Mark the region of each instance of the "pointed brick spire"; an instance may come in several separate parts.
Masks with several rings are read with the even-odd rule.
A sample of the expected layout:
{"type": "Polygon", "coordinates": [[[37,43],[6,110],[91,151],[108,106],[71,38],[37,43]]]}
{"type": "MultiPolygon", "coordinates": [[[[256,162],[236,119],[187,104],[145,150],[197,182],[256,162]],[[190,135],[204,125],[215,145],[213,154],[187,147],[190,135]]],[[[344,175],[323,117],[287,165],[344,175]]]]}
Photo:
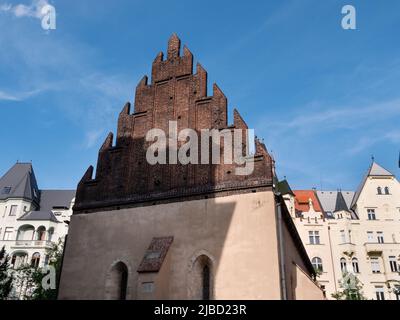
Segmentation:
{"type": "Polygon", "coordinates": [[[124,106],[120,113],[120,117],[122,115],[129,115],[130,113],[130,109],[131,105],[130,102],[127,102],[124,106]]]}
{"type": "Polygon", "coordinates": [[[180,40],[176,34],[174,33],[170,38],[168,42],[168,46],[167,57],[169,59],[179,57],[180,47],[180,40]]]}
{"type": "Polygon", "coordinates": [[[143,87],[147,86],[148,82],[148,77],[145,75],[140,81],[137,86],[138,87],[143,87]]]}
{"type": "Polygon", "coordinates": [[[113,139],[113,134],[114,133],[110,132],[104,142],[99,151],[100,152],[101,152],[112,147],[113,139]]]}
{"type": "Polygon", "coordinates": [[[198,92],[199,97],[206,97],[207,95],[207,71],[202,67],[200,63],[197,63],[196,70],[197,75],[199,79],[199,94],[198,92]]]}
{"type": "Polygon", "coordinates": [[[234,124],[235,128],[240,129],[248,129],[248,127],[246,123],[241,116],[237,109],[235,107],[233,114],[234,112],[234,124]]]}
{"type": "Polygon", "coordinates": [[[80,184],[84,183],[84,182],[92,180],[93,172],[94,169],[93,166],[90,165],[85,173],[81,179],[79,183],[80,184]]]}

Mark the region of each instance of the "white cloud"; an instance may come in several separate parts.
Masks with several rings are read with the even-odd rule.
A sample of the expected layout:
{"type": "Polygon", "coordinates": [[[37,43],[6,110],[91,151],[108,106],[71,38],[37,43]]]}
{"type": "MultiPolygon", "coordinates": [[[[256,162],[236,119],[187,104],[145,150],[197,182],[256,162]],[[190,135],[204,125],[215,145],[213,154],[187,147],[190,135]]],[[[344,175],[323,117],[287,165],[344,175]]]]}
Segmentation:
{"type": "Polygon", "coordinates": [[[44,16],[41,10],[44,6],[49,5],[48,1],[46,0],[33,0],[30,5],[20,4],[14,5],[14,6],[10,4],[4,4],[0,5],[0,11],[7,12],[12,14],[16,17],[18,18],[25,17],[31,17],[40,19],[44,16]]]}
{"type": "Polygon", "coordinates": [[[15,96],[7,93],[3,91],[0,91],[0,100],[13,101],[19,101],[18,97],[15,96]]]}
{"type": "Polygon", "coordinates": [[[43,91],[45,90],[43,89],[37,89],[29,91],[15,93],[11,93],[0,90],[0,102],[1,100],[6,101],[22,101],[43,91]]]}
{"type": "Polygon", "coordinates": [[[87,132],[86,133],[84,146],[88,149],[94,146],[95,146],[98,141],[103,135],[104,130],[99,130],[91,130],[87,132]]]}

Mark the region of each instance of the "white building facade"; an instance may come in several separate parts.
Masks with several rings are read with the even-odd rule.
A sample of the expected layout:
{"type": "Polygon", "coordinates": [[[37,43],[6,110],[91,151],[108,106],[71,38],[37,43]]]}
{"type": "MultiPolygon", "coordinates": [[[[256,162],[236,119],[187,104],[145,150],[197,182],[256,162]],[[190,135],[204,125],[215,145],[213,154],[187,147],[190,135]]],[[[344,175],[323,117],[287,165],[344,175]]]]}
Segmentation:
{"type": "Polygon", "coordinates": [[[29,265],[32,267],[44,267],[48,262],[48,257],[45,251],[61,239],[63,241],[68,231],[68,226],[74,202],[75,190],[39,190],[31,163],[16,163],[13,167],[4,174],[0,179],[0,249],[4,246],[7,254],[11,257],[10,262],[13,268],[17,269],[23,265],[29,265]]]}
{"type": "Polygon", "coordinates": [[[356,192],[348,191],[324,191],[308,190],[286,191],[284,196],[286,204],[290,212],[311,260],[315,268],[319,270],[318,282],[325,291],[327,299],[332,299],[332,294],[342,291],[341,283],[344,275],[355,275],[362,285],[362,293],[367,299],[382,300],[400,300],[400,184],[393,174],[377,164],[373,162],[356,192]]]}

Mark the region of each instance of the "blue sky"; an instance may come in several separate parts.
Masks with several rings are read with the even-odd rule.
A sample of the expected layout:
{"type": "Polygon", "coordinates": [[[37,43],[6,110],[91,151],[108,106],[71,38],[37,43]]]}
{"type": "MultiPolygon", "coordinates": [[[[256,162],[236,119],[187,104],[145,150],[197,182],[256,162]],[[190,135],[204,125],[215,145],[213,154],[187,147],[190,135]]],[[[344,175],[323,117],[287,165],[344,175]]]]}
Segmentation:
{"type": "Polygon", "coordinates": [[[396,0],[376,1],[371,0],[323,1],[318,0],[268,1],[123,1],[49,1],[57,10],[57,30],[43,31],[36,9],[46,0],[0,1],[0,136],[4,139],[0,160],[0,175],[17,161],[32,161],[41,188],[74,188],[88,166],[96,164],[98,149],[108,132],[116,129],[117,117],[125,102],[133,100],[135,86],[144,74],[150,75],[152,62],[158,52],[165,51],[169,36],[175,31],[208,72],[210,85],[216,81],[228,98],[230,113],[236,106],[247,122],[265,142],[275,157],[279,176],[286,176],[293,188],[355,189],[369,165],[373,154],[377,162],[398,175],[397,163],[400,146],[400,2],[396,0]],[[341,8],[348,3],[354,5],[357,11],[357,30],[342,30],[341,25],[341,8]],[[15,9],[21,4],[25,5],[23,13],[15,9]]]}

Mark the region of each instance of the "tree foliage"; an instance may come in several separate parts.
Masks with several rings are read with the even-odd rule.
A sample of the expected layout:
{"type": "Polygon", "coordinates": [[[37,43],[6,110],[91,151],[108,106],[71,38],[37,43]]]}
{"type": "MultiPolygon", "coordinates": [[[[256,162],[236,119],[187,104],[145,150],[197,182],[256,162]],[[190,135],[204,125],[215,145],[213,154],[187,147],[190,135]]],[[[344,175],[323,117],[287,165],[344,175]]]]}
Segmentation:
{"type": "Polygon", "coordinates": [[[13,277],[12,273],[9,267],[9,261],[10,257],[6,253],[4,245],[0,251],[0,300],[4,300],[8,298],[12,289],[13,277]]]}
{"type": "Polygon", "coordinates": [[[333,298],[337,300],[366,300],[366,298],[363,293],[362,291],[363,285],[359,279],[352,273],[345,272],[347,273],[343,273],[343,276],[339,283],[341,290],[333,294],[332,295],[333,298]]]}

